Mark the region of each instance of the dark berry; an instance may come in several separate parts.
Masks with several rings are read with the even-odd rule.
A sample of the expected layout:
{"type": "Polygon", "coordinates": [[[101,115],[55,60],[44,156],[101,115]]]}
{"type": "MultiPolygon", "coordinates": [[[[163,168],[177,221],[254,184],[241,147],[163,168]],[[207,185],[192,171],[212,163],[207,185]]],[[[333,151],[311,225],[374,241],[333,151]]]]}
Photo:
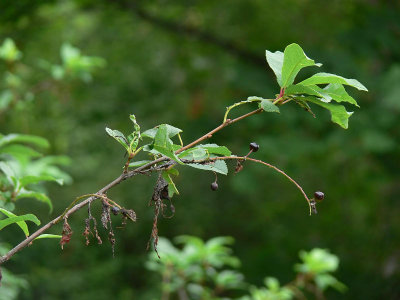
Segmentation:
{"type": "Polygon", "coordinates": [[[252,143],[251,142],[249,146],[250,150],[252,150],[253,152],[257,152],[259,149],[259,145],[257,143],[253,142],[252,143]]]}
{"type": "Polygon", "coordinates": [[[314,194],[315,199],[321,201],[324,199],[324,193],[320,191],[316,191],[314,194]]]}
{"type": "Polygon", "coordinates": [[[111,208],[112,213],[115,215],[117,215],[119,213],[120,209],[118,207],[114,206],[111,208]]]}
{"type": "Polygon", "coordinates": [[[218,189],[218,185],[217,182],[213,182],[211,185],[211,190],[216,191],[218,189]]]}

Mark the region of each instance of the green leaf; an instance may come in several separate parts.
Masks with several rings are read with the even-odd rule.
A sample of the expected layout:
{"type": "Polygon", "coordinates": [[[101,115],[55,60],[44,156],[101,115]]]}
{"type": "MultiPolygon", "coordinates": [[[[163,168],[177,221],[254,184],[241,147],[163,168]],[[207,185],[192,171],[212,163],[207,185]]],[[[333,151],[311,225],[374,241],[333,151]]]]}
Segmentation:
{"type": "Polygon", "coordinates": [[[49,234],[43,234],[39,235],[36,239],[35,237],[35,240],[39,239],[50,238],[57,239],[61,239],[62,237],[61,235],[49,234]]]}
{"type": "Polygon", "coordinates": [[[5,162],[0,161],[0,169],[5,175],[10,184],[14,186],[15,187],[17,186],[17,182],[16,175],[14,171],[10,166],[10,165],[5,162]]]}
{"type": "Polygon", "coordinates": [[[275,112],[280,113],[280,111],[278,107],[274,104],[273,104],[271,100],[263,99],[259,104],[259,108],[262,108],[264,111],[269,112],[275,112]]]}
{"type": "Polygon", "coordinates": [[[192,147],[194,148],[190,148],[182,152],[177,156],[180,158],[182,158],[188,160],[201,160],[205,159],[209,157],[207,150],[200,147],[192,147]]]}
{"type": "Polygon", "coordinates": [[[300,98],[302,97],[297,97],[295,98],[294,99],[295,103],[299,105],[301,107],[306,111],[310,113],[315,119],[316,117],[314,113],[311,109],[311,108],[307,102],[304,100],[300,98]]]}
{"type": "Polygon", "coordinates": [[[4,110],[8,108],[8,107],[11,103],[13,101],[14,97],[13,93],[8,89],[4,90],[0,93],[0,110],[4,110]]]}
{"type": "Polygon", "coordinates": [[[331,118],[332,122],[336,123],[342,127],[342,128],[347,129],[348,127],[348,120],[353,113],[354,112],[347,112],[344,106],[342,105],[333,104],[324,102],[319,99],[310,97],[300,97],[299,100],[303,99],[323,107],[329,110],[331,114],[331,118]]]}
{"type": "Polygon", "coordinates": [[[140,127],[137,122],[136,119],[135,115],[133,114],[132,114],[129,116],[131,121],[133,122],[134,126],[134,133],[141,135],[140,134],[140,127]]]}
{"type": "Polygon", "coordinates": [[[336,271],[339,265],[339,260],[337,256],[329,252],[329,250],[319,248],[315,248],[308,252],[302,250],[298,253],[300,257],[303,262],[302,264],[296,264],[294,269],[298,272],[307,273],[320,274],[328,272],[332,272],[336,271]]]}
{"type": "Polygon", "coordinates": [[[225,175],[227,175],[228,171],[227,165],[226,165],[225,161],[221,160],[217,160],[217,161],[205,164],[199,164],[195,163],[185,164],[187,165],[194,168],[205,170],[212,171],[225,175]]]}
{"type": "Polygon", "coordinates": [[[347,102],[359,107],[359,106],[355,99],[348,94],[345,89],[343,85],[338,83],[331,83],[322,90],[326,93],[334,100],[337,102],[347,102]]]}
{"type": "Polygon", "coordinates": [[[230,156],[231,152],[228,148],[224,146],[220,146],[216,144],[201,144],[195,147],[191,148],[190,148],[184,151],[179,154],[179,157],[182,158],[189,160],[200,160],[205,159],[210,157],[210,154],[215,154],[225,156],[230,156]]]}
{"type": "Polygon", "coordinates": [[[49,142],[45,139],[41,137],[32,135],[14,134],[8,134],[8,135],[0,137],[0,147],[10,143],[26,143],[37,146],[38,147],[44,148],[48,148],[49,146],[49,142]]]}
{"type": "Polygon", "coordinates": [[[160,126],[165,125],[166,129],[167,127],[168,137],[171,138],[182,132],[182,130],[173,126],[167,124],[163,124],[159,126],[157,126],[146,131],[142,133],[143,138],[144,137],[147,137],[153,139],[154,139],[158,130],[160,126]]]}
{"type": "Polygon", "coordinates": [[[345,292],[347,289],[346,285],[345,285],[333,276],[329,274],[320,274],[316,276],[315,277],[315,281],[319,289],[323,291],[329,287],[330,287],[334,288],[340,292],[345,292]]]}
{"type": "Polygon", "coordinates": [[[317,64],[311,59],[306,56],[302,48],[297,44],[294,43],[287,46],[284,51],[284,56],[282,68],[282,72],[281,81],[278,80],[279,85],[283,88],[290,86],[293,82],[299,71],[303,68],[309,66],[321,66],[321,64],[317,64]]]}
{"type": "Polygon", "coordinates": [[[19,51],[14,42],[11,38],[6,38],[3,43],[0,47],[0,58],[1,58],[7,61],[12,62],[18,60],[22,57],[22,53],[19,51]]]}
{"type": "Polygon", "coordinates": [[[298,94],[315,96],[321,98],[323,102],[329,103],[332,99],[337,102],[346,102],[350,103],[359,107],[355,99],[350,96],[346,91],[342,84],[330,84],[323,89],[316,85],[310,85],[306,86],[302,84],[295,84],[297,85],[292,85],[288,87],[285,91],[285,95],[289,95],[298,94]]]}
{"type": "MultiPolygon", "coordinates": [[[[30,236],[29,235],[29,232],[28,227],[25,221],[18,221],[20,222],[16,222],[18,226],[22,229],[26,237],[30,236]]],[[[16,215],[11,212],[6,210],[7,209],[0,208],[0,211],[8,217],[10,218],[13,217],[17,217],[17,215],[16,215]]]]}
{"type": "Polygon", "coordinates": [[[117,130],[113,130],[107,127],[105,129],[108,135],[112,137],[116,140],[129,152],[129,147],[128,142],[124,135],[124,134],[117,130]]]}
{"type": "Polygon", "coordinates": [[[53,209],[53,206],[51,201],[48,196],[43,193],[32,191],[24,189],[21,189],[21,190],[16,197],[17,200],[23,198],[34,198],[38,200],[39,201],[46,203],[49,207],[50,211],[49,212],[51,213],[53,209]]]}
{"type": "Polygon", "coordinates": [[[223,155],[224,156],[229,156],[232,154],[230,150],[226,147],[224,146],[220,146],[216,144],[201,144],[197,146],[204,149],[205,149],[211,154],[223,155]]]}
{"type": "Polygon", "coordinates": [[[129,164],[129,167],[134,168],[139,167],[151,162],[151,160],[143,160],[139,161],[134,161],[129,164]]]}
{"type": "Polygon", "coordinates": [[[284,57],[284,53],[280,51],[272,52],[266,50],[266,58],[269,65],[275,74],[277,78],[278,83],[280,83],[282,79],[282,69],[284,57]]]}
{"type": "Polygon", "coordinates": [[[169,135],[168,128],[167,124],[163,124],[159,126],[159,127],[156,134],[155,135],[153,143],[153,150],[155,150],[159,152],[159,153],[172,159],[180,164],[183,164],[175,154],[174,152],[175,152],[172,141],[170,140],[169,135]]]}
{"type": "Polygon", "coordinates": [[[17,144],[12,144],[10,145],[6,145],[0,148],[0,154],[7,154],[12,156],[18,160],[21,160],[25,158],[34,158],[42,156],[42,154],[29,147],[23,145],[17,144]]]}
{"type": "Polygon", "coordinates": [[[140,129],[140,127],[136,121],[136,119],[135,115],[131,114],[130,116],[130,120],[133,122],[134,126],[134,130],[128,137],[129,147],[129,151],[127,152],[131,153],[135,152],[136,149],[141,138],[140,129]]]}
{"type": "Polygon", "coordinates": [[[80,55],[80,50],[77,48],[68,43],[63,43],[60,50],[60,55],[62,59],[64,64],[69,64],[72,60],[76,60],[79,59],[80,55]]]}
{"type": "Polygon", "coordinates": [[[173,167],[169,169],[166,169],[165,172],[167,172],[167,173],[172,175],[177,176],[179,175],[179,171],[173,167]]]}
{"type": "Polygon", "coordinates": [[[297,85],[292,85],[288,86],[285,90],[285,95],[294,95],[298,94],[315,96],[318,97],[322,98],[328,102],[332,99],[323,89],[315,85],[306,86],[301,84],[295,84],[297,85]]]}
{"type": "Polygon", "coordinates": [[[178,194],[179,196],[179,192],[176,187],[176,186],[170,176],[168,172],[167,171],[163,171],[162,174],[162,176],[164,179],[168,184],[168,194],[170,198],[173,197],[174,194],[178,194]]]}
{"type": "Polygon", "coordinates": [[[62,179],[58,179],[52,176],[46,175],[37,176],[33,176],[27,175],[29,176],[23,176],[23,177],[19,179],[19,185],[20,187],[24,187],[29,184],[34,184],[38,183],[42,181],[54,181],[58,183],[59,185],[63,185],[64,181],[62,179]]]}
{"type": "Polygon", "coordinates": [[[1,230],[5,227],[11,224],[16,223],[23,221],[31,221],[35,223],[36,225],[40,225],[40,222],[36,216],[32,214],[27,214],[25,215],[18,216],[12,217],[10,217],[6,219],[0,220],[0,230],[1,230]]]}
{"type": "Polygon", "coordinates": [[[355,79],[348,79],[334,74],[326,73],[318,73],[306,79],[299,83],[305,86],[319,84],[331,84],[329,83],[347,85],[357,88],[359,90],[368,91],[367,88],[358,81],[355,79]]]}

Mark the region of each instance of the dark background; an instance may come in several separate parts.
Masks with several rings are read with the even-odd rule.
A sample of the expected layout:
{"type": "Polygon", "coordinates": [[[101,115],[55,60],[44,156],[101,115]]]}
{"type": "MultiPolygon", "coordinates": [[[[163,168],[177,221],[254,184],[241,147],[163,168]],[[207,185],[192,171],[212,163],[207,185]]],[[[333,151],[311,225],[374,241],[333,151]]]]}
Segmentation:
{"type": "MultiPolygon", "coordinates": [[[[59,46],[66,41],[80,48],[84,54],[103,57],[108,65],[95,75],[91,85],[72,80],[58,97],[45,91],[37,96],[29,111],[11,111],[0,117],[1,133],[17,132],[39,135],[49,139],[52,147],[48,154],[66,154],[73,160],[67,170],[75,181],[65,188],[48,185],[56,211],[48,216],[46,207],[31,200],[21,201],[17,214],[34,212],[44,223],[57,215],[77,196],[96,191],[118,175],[125,160],[122,148],[105,134],[105,126],[127,132],[132,128],[128,113],[135,114],[142,128],[149,128],[164,122],[183,129],[183,142],[188,143],[221,123],[226,106],[254,95],[269,98],[279,92],[277,83],[265,61],[265,50],[277,51],[294,42],[300,44],[308,56],[323,64],[323,70],[359,80],[369,88],[369,94],[350,90],[361,106],[350,119],[349,129],[345,130],[332,123],[328,112],[316,109],[317,119],[290,105],[282,107],[280,115],[266,114],[258,115],[231,126],[215,135],[210,141],[225,145],[237,155],[246,155],[250,141],[260,143],[260,151],[253,156],[279,166],[300,182],[308,194],[321,189],[327,198],[319,207],[319,214],[309,218],[307,205],[298,190],[285,178],[269,169],[248,163],[242,173],[219,178],[219,190],[215,193],[208,188],[215,176],[198,170],[180,169],[181,175],[176,183],[181,194],[175,198],[176,216],[172,219],[159,221],[160,235],[168,237],[187,234],[208,238],[220,235],[233,236],[236,240],[234,251],[243,263],[241,270],[249,283],[260,285],[265,275],[275,276],[285,283],[293,278],[293,264],[298,261],[298,250],[316,247],[327,248],[340,257],[341,262],[337,277],[349,287],[347,294],[329,293],[328,299],[400,299],[400,204],[399,200],[400,130],[400,6],[398,1],[253,0],[187,1],[2,1],[0,5],[0,40],[11,36],[24,54],[23,62],[34,67],[40,57],[59,63],[59,46]]],[[[14,257],[6,266],[12,272],[23,275],[31,286],[21,294],[21,299],[149,299],[158,293],[159,278],[144,268],[147,241],[151,231],[152,211],[147,205],[156,178],[144,176],[124,183],[109,192],[110,197],[137,211],[138,222],[116,232],[116,256],[113,260],[109,244],[85,246],[82,234],[86,209],[69,218],[75,235],[62,252],[56,241],[38,241],[14,257]]],[[[2,231],[4,239],[16,245],[23,237],[22,232],[2,231]]],[[[36,82],[49,75],[37,72],[30,77],[36,82]]],[[[298,79],[304,78],[309,70],[303,70],[298,79]]],[[[52,233],[60,233],[62,227],[56,227],[52,233]]],[[[238,109],[234,114],[247,111],[238,109]]]]}

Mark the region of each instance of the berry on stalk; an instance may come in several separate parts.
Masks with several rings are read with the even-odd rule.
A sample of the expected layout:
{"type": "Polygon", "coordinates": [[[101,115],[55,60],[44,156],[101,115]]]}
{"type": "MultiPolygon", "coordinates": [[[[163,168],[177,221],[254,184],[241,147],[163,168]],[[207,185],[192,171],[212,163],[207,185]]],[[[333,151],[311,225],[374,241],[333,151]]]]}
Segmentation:
{"type": "Polygon", "coordinates": [[[257,143],[253,142],[251,142],[249,146],[250,150],[253,152],[257,152],[259,149],[259,145],[257,143]]]}
{"type": "Polygon", "coordinates": [[[210,185],[211,189],[211,190],[216,191],[218,189],[218,185],[217,182],[215,182],[211,183],[211,187],[210,185]]]}
{"type": "Polygon", "coordinates": [[[324,198],[324,193],[320,191],[316,191],[314,194],[315,199],[319,201],[322,201],[324,198]]]}

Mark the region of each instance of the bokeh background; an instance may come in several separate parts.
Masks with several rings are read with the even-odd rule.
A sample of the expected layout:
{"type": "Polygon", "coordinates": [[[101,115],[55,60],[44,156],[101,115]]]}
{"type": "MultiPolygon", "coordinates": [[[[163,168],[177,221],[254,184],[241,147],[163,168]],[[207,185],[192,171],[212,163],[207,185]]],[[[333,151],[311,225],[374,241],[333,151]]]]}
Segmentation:
{"type": "MultiPolygon", "coordinates": [[[[319,214],[309,218],[307,205],[298,190],[283,177],[269,169],[249,164],[237,175],[219,176],[219,192],[209,191],[213,175],[197,170],[181,169],[181,175],[176,182],[181,194],[175,198],[176,216],[172,219],[159,221],[160,235],[170,237],[185,234],[195,235],[206,239],[215,236],[234,236],[234,252],[243,262],[241,269],[248,282],[259,285],[265,276],[272,275],[287,283],[293,276],[293,264],[298,261],[298,250],[316,247],[331,249],[341,260],[337,277],[349,287],[347,294],[332,293],[328,299],[400,299],[400,149],[399,145],[400,131],[400,6],[398,1],[325,0],[173,1],[158,0],[138,1],[116,0],[0,1],[0,41],[10,36],[23,53],[23,63],[32,67],[26,77],[32,85],[45,82],[49,75],[38,67],[40,58],[55,63],[60,63],[59,48],[66,41],[81,49],[83,53],[104,58],[108,65],[95,73],[90,83],[72,79],[60,90],[43,84],[28,108],[8,110],[0,116],[1,133],[17,132],[47,137],[52,146],[48,154],[68,155],[72,162],[65,170],[71,174],[74,183],[64,187],[49,185],[49,192],[55,207],[54,213],[49,215],[45,206],[30,200],[22,200],[16,214],[33,212],[44,222],[56,216],[77,196],[96,191],[118,175],[125,160],[122,148],[104,133],[105,126],[127,132],[132,128],[128,115],[134,112],[142,128],[150,128],[161,123],[167,123],[183,129],[183,141],[187,143],[218,125],[227,106],[248,96],[274,97],[279,87],[265,61],[265,50],[277,51],[294,42],[299,43],[310,57],[323,64],[323,71],[358,79],[369,88],[369,93],[350,91],[361,106],[351,118],[348,131],[332,123],[328,112],[316,109],[317,119],[293,106],[282,107],[280,115],[266,114],[256,116],[227,128],[213,137],[211,142],[225,145],[238,155],[246,154],[251,140],[260,143],[260,151],[253,155],[278,166],[300,182],[309,195],[319,189],[325,192],[326,200],[319,207],[319,214]]],[[[152,225],[152,209],[147,207],[156,178],[143,176],[123,183],[109,193],[110,197],[137,211],[138,222],[116,232],[116,254],[114,259],[109,244],[85,246],[83,235],[85,213],[84,209],[69,219],[75,235],[62,252],[58,243],[52,240],[37,242],[14,257],[5,267],[28,280],[29,288],[22,291],[19,299],[151,299],[160,279],[145,268],[146,248],[152,225]]],[[[16,245],[24,236],[16,230],[2,230],[1,239],[16,245]]],[[[60,226],[51,232],[60,234],[60,226]]],[[[299,73],[304,79],[308,70],[299,73]]]]}

